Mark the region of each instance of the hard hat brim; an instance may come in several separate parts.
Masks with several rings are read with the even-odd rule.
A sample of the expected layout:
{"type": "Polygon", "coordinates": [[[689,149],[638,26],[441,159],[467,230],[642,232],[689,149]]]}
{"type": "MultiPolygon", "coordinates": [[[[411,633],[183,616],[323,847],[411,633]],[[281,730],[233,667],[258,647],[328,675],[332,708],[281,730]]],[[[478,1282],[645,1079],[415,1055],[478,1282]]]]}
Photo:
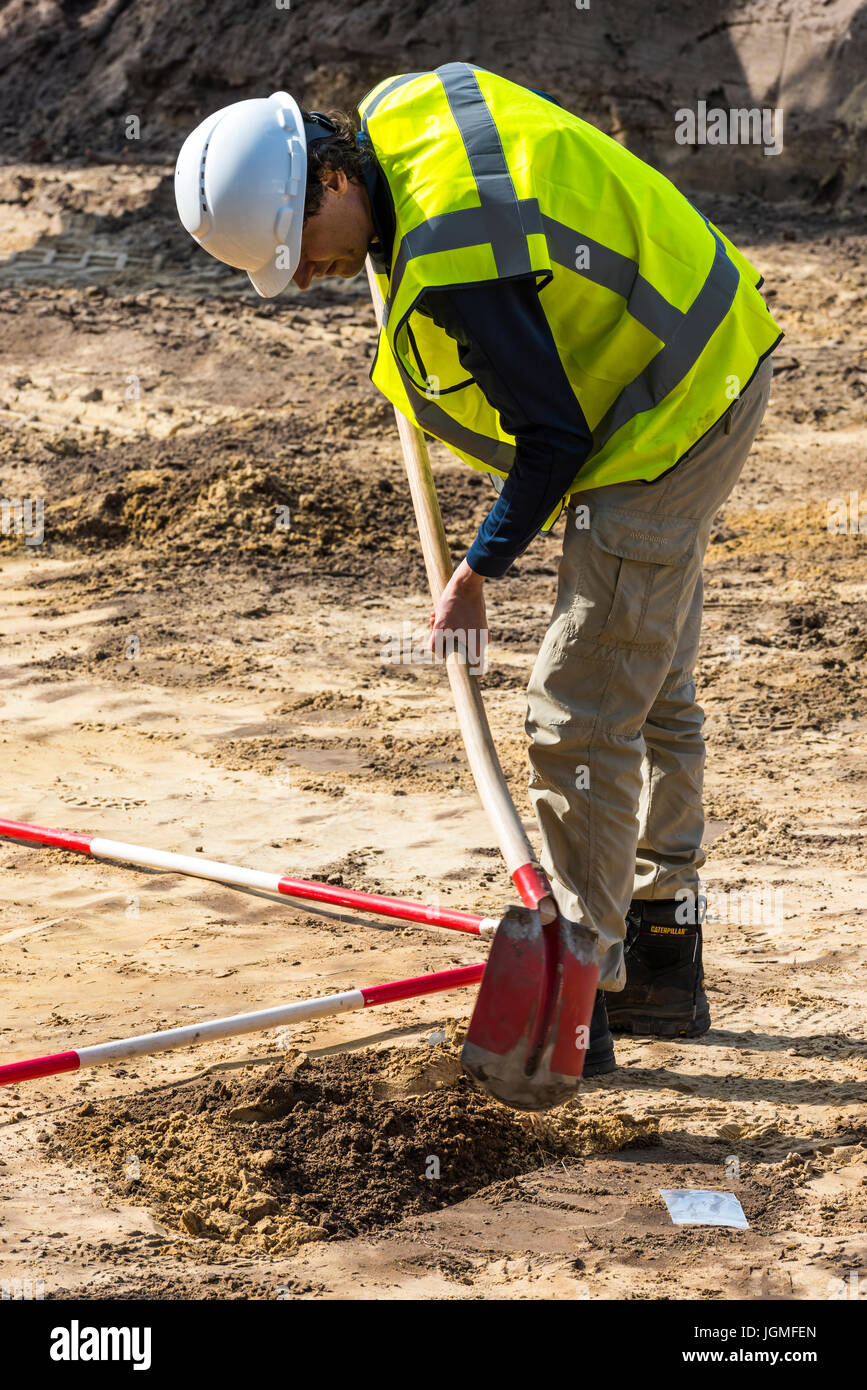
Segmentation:
{"type": "Polygon", "coordinates": [[[248,277],[254,288],[261,297],[270,298],[279,294],[291,281],[298,263],[291,270],[277,267],[272,259],[256,271],[247,271],[248,277]]]}

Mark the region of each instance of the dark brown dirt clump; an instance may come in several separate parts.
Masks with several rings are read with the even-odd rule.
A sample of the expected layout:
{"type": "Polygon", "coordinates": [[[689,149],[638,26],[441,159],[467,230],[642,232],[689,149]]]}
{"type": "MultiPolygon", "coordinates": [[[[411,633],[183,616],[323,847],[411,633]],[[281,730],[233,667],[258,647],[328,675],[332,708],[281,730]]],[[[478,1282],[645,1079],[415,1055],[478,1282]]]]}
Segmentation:
{"type": "Polygon", "coordinates": [[[621,1116],[591,1118],[567,1111],[543,1122],[515,1114],[489,1100],[463,1076],[456,1048],[446,1043],[414,1050],[398,1049],[313,1060],[300,1053],[240,1081],[210,1076],[166,1091],[97,1106],[89,1104],[56,1132],[55,1152],[73,1160],[96,1163],[128,1200],[150,1206],[159,1220],[192,1236],[284,1253],[308,1242],[350,1237],[465,1200],[491,1184],[544,1167],[553,1160],[654,1142],[656,1129],[621,1116]]]}

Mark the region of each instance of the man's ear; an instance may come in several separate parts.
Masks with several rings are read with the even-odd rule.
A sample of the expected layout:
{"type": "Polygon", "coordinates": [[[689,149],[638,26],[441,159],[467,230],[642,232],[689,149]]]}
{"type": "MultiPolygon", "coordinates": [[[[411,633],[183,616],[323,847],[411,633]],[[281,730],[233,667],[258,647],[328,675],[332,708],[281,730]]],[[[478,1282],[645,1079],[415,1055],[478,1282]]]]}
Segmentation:
{"type": "Polygon", "coordinates": [[[328,190],[338,194],[340,197],[344,193],[348,182],[345,172],[340,169],[333,169],[330,165],[326,165],[322,175],[321,181],[324,187],[328,190]]]}

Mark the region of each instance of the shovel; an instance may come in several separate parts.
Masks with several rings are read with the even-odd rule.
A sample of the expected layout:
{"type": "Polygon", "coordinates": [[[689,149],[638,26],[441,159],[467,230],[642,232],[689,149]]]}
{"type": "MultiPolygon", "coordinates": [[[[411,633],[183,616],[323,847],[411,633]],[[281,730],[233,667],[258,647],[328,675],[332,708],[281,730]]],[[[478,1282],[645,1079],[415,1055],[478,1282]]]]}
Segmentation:
{"type": "MultiPolygon", "coordinates": [[[[524,906],[508,908],[497,926],[462,1052],[463,1067],[488,1093],[509,1106],[524,1110],[543,1110],[564,1103],[575,1093],[582,1073],[598,976],[596,938],[586,927],[561,919],[549,882],[538,862],[513,802],[497,756],[478,685],[463,655],[447,647],[445,663],[470,768],[509,872],[524,906]]],[[[423,431],[395,409],[396,419],[433,603],[438,600],[453,571],[423,431]]],[[[369,258],[367,272],[378,326],[382,327],[382,294],[369,258]]],[[[380,351],[391,351],[381,338],[380,351]]]]}

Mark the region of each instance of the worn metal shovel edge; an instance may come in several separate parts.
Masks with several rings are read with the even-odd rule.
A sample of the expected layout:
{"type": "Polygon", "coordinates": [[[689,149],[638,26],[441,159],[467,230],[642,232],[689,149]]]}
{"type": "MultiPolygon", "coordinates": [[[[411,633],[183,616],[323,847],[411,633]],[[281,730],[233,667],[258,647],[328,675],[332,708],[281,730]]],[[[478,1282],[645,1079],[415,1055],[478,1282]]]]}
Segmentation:
{"type": "Polygon", "coordinates": [[[598,963],[595,936],[584,927],[559,918],[544,925],[537,910],[511,905],[498,923],[462,1052],[462,1064],[470,1076],[492,1096],[514,1109],[537,1111],[560,1106],[575,1095],[582,1072],[598,978],[598,963]]]}

